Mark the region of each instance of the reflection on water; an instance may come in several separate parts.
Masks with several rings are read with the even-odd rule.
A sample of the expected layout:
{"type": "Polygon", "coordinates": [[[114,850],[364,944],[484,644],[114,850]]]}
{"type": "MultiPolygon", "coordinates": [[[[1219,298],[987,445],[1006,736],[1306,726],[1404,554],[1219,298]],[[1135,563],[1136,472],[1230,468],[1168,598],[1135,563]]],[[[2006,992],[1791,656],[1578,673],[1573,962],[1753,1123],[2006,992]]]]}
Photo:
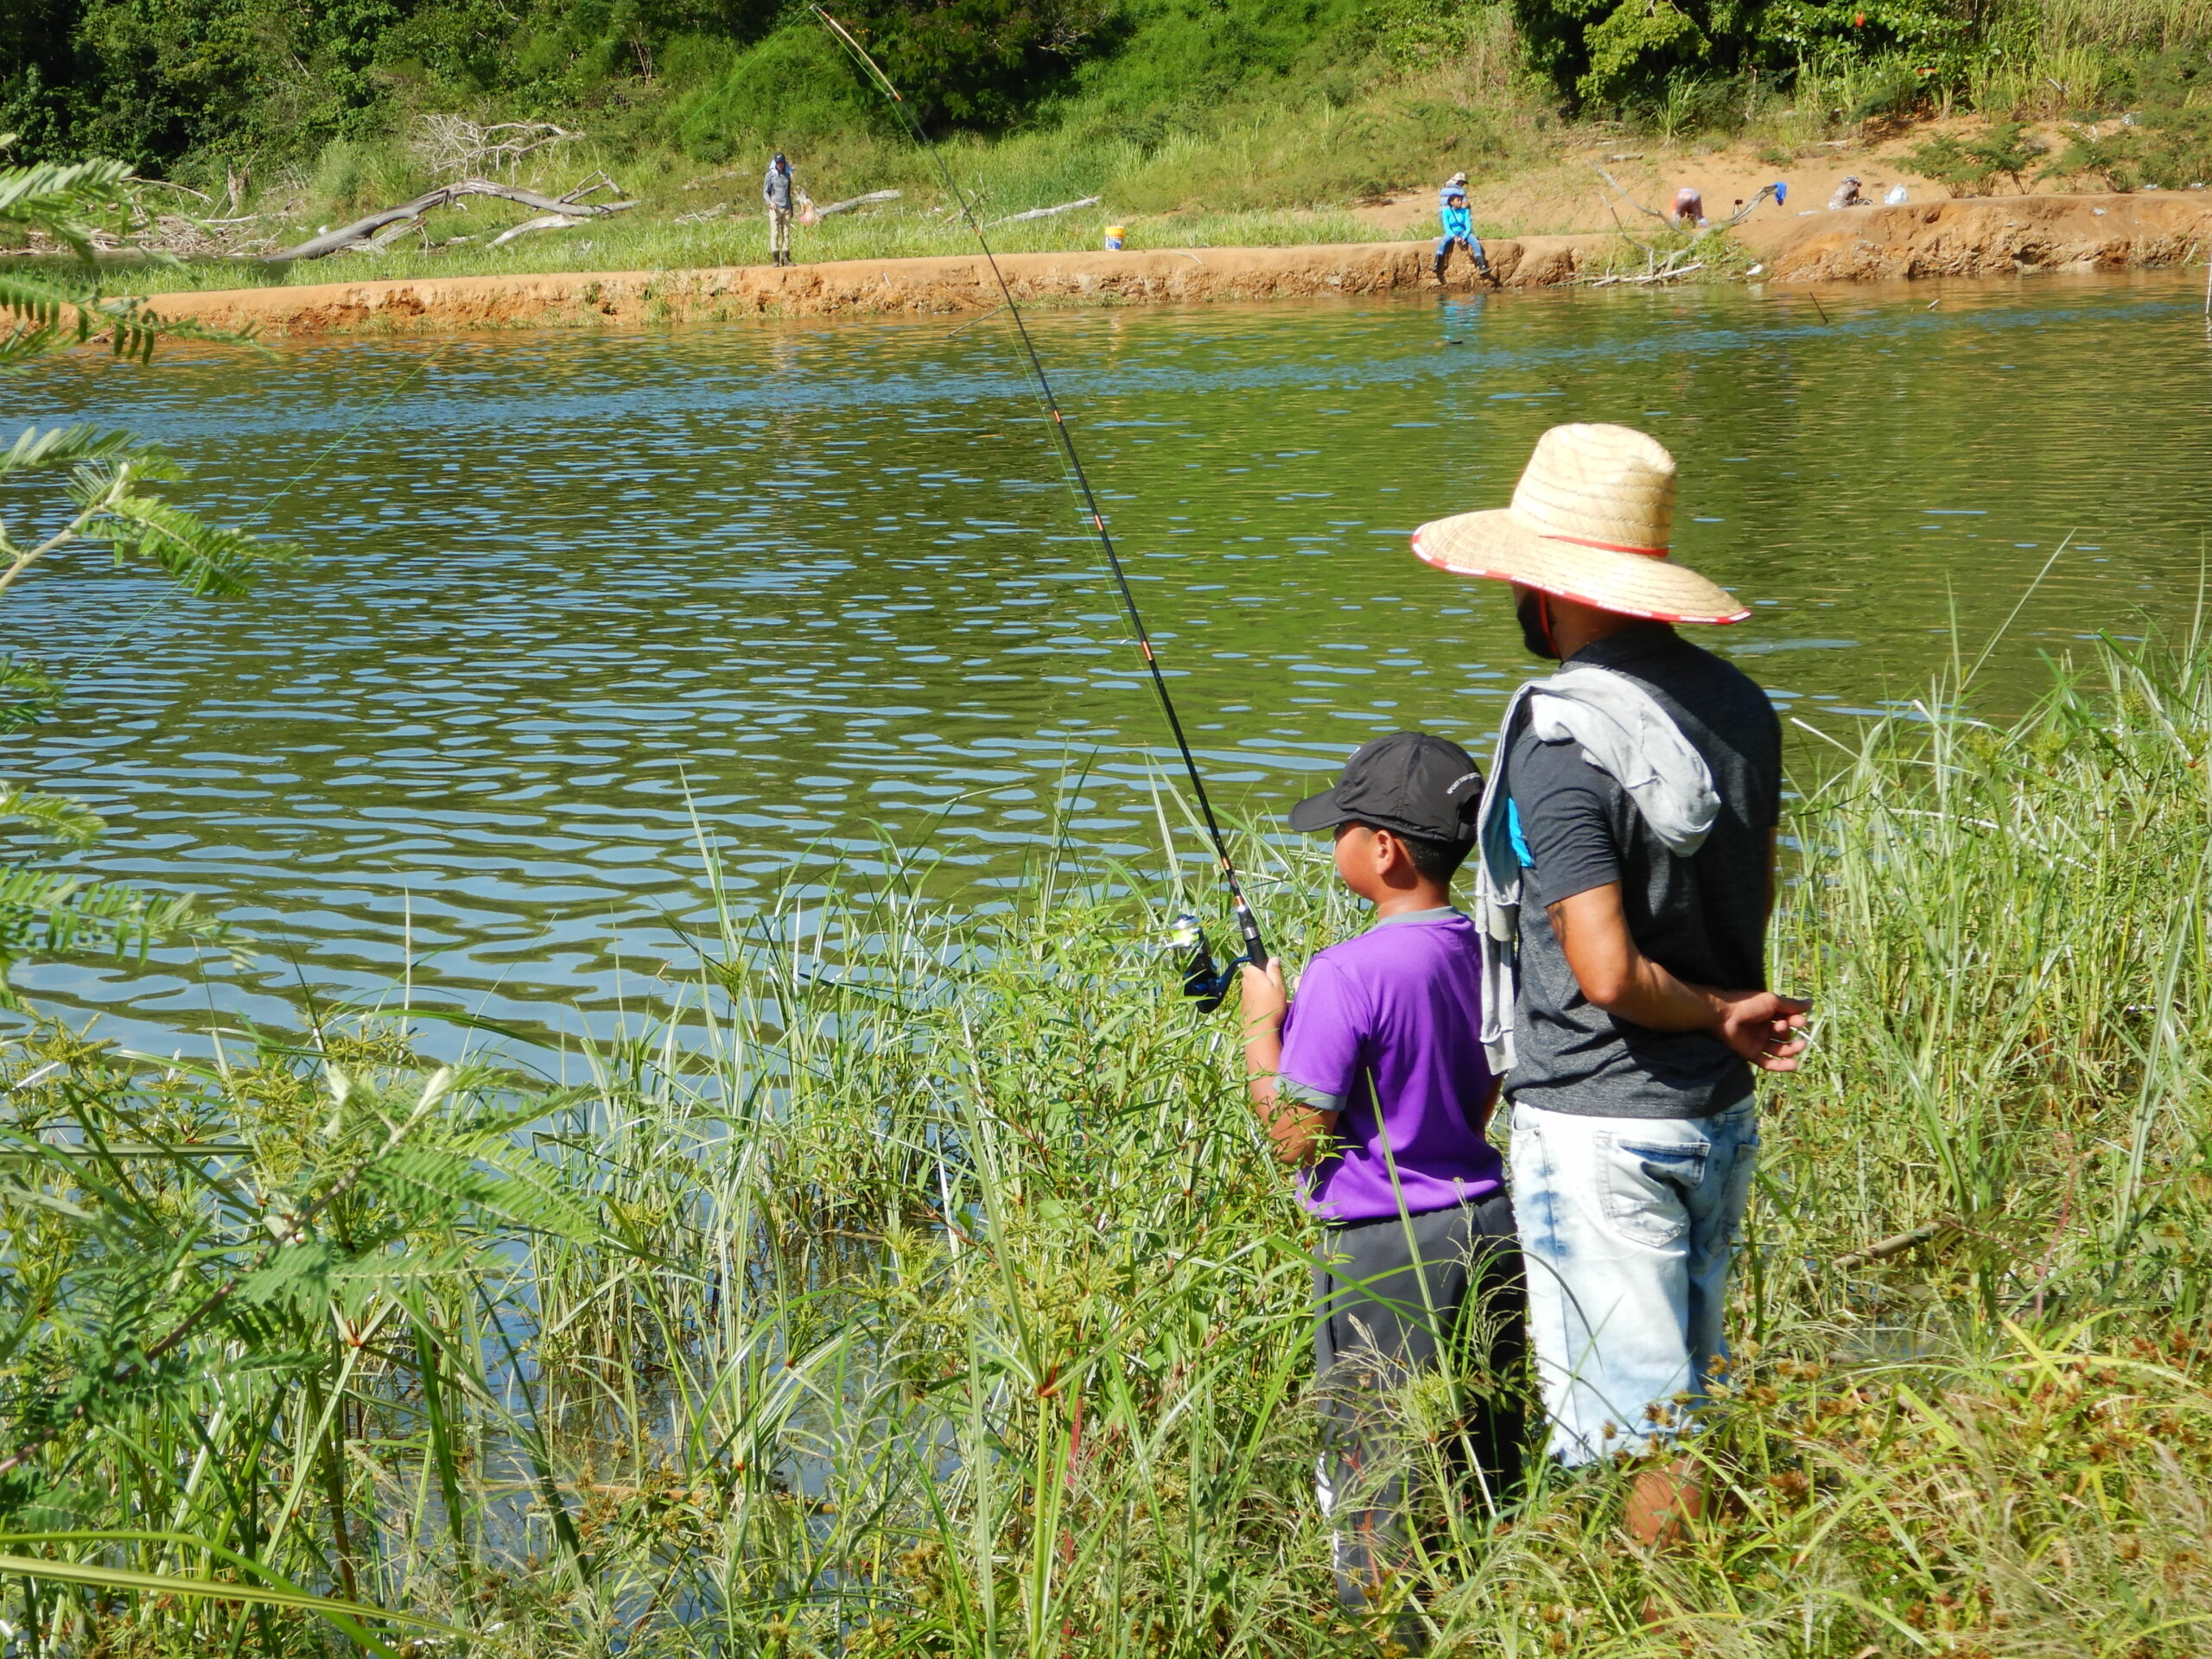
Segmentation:
{"type": "MultiPolygon", "coordinates": [[[[56,723],[17,737],[9,773],[85,797],[116,825],[87,862],[111,874],[185,881],[276,947],[251,972],[41,969],[44,995],[183,1027],[216,1007],[273,1018],[299,983],[326,995],[384,985],[412,954],[416,988],[494,1017],[579,1029],[682,954],[678,925],[702,913],[693,814],[724,842],[741,902],[804,868],[925,842],[969,881],[1001,884],[1058,823],[1098,847],[1142,849],[1163,732],[1003,330],[996,319],[337,344],[287,349],[276,361],[179,353],[149,370],[71,361],[10,382],[15,423],[81,416],[140,429],[192,465],[195,503],[303,541],[311,556],[241,603],[179,603],[90,559],[8,596],[12,642],[74,672],[77,701],[56,723]]],[[[1373,732],[1421,724],[1479,745],[1523,663],[1503,592],[1421,567],[1405,538],[1427,516],[1504,502],[1535,435],[1560,419],[1622,419],[1658,434],[1682,463],[1679,552],[1751,600],[1755,618],[1720,638],[1796,715],[1815,722],[1916,690],[1960,636],[1979,646],[2065,537],[2074,539],[1992,662],[1993,694],[2017,702],[2037,680],[2036,652],[2192,604],[2208,507],[2208,353],[2186,283],[2150,278],[1907,289],[1842,296],[1821,319],[1803,296],[1735,289],[1049,315],[1035,327],[1211,776],[1230,804],[1280,803],[1373,732]]]]}

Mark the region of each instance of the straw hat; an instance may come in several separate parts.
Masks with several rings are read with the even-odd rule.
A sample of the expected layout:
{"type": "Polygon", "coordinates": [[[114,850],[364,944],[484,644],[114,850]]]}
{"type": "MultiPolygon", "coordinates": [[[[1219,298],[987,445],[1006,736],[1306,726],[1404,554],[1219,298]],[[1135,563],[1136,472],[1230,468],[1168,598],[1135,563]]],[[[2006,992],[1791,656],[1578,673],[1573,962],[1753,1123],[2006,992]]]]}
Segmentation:
{"type": "Polygon", "coordinates": [[[1751,612],[1711,581],[1668,558],[1676,480],[1675,460],[1656,441],[1631,429],[1611,424],[1573,424],[1554,427],[1540,438],[1506,509],[1465,513],[1427,523],[1414,532],[1412,549],[1425,562],[1454,573],[1514,582],[1613,613],[1670,623],[1729,624],[1748,619],[1751,612]]]}

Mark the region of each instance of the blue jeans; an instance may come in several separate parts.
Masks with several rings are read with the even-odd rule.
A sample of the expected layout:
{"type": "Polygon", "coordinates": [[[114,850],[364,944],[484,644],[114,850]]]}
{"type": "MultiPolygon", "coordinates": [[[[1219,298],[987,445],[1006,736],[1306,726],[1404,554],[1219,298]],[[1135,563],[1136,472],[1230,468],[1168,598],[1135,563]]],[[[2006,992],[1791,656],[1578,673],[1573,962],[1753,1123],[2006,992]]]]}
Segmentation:
{"type": "Polygon", "coordinates": [[[1487,264],[1484,249],[1479,238],[1471,235],[1465,238],[1446,236],[1440,238],[1435,245],[1434,257],[1437,261],[1444,261],[1455,245],[1465,247],[1479,268],[1487,264]]]}
{"type": "Polygon", "coordinates": [[[1531,1332],[1554,1456],[1570,1466],[1622,1450],[1636,1452],[1681,1430],[1685,1410],[1674,1396],[1700,1402],[1715,1360],[1726,1353],[1720,1325],[1731,1253],[1750,1192],[1758,1143],[1754,1102],[1701,1119],[1602,1118],[1514,1106],[1510,1151],[1512,1189],[1525,1258],[1531,1332]]]}

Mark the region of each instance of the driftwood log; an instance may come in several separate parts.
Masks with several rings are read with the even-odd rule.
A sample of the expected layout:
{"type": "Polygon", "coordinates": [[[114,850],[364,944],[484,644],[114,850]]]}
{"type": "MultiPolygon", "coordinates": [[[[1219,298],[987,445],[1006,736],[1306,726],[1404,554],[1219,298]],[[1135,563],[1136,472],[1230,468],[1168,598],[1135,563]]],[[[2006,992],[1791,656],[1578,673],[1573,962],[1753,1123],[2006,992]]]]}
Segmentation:
{"type": "Polygon", "coordinates": [[[1592,279],[1586,285],[1593,288],[1623,284],[1632,285],[1644,285],[1680,278],[1703,268],[1703,262],[1700,261],[1683,265],[1670,264],[1643,275],[1614,275],[1592,279]]]}
{"type": "Polygon", "coordinates": [[[988,222],[985,228],[1050,217],[1082,208],[1098,205],[1103,198],[1096,195],[1054,207],[1035,208],[1001,218],[988,222]]]}
{"type": "Polygon", "coordinates": [[[483,180],[462,180],[437,188],[406,202],[369,214],[353,223],[267,256],[267,263],[274,264],[317,258],[347,249],[371,238],[385,227],[420,219],[430,210],[470,196],[493,196],[574,221],[610,214],[638,205],[632,200],[590,203],[579,200],[582,190],[557,200],[510,185],[483,180]]]}
{"type": "Polygon", "coordinates": [[[587,222],[585,219],[564,213],[556,213],[539,215],[507,228],[486,243],[487,247],[499,247],[533,232],[546,230],[570,228],[587,222]]]}
{"type": "Polygon", "coordinates": [[[817,217],[824,217],[849,211],[865,206],[900,199],[902,193],[895,189],[872,192],[855,198],[815,207],[817,217]]]}

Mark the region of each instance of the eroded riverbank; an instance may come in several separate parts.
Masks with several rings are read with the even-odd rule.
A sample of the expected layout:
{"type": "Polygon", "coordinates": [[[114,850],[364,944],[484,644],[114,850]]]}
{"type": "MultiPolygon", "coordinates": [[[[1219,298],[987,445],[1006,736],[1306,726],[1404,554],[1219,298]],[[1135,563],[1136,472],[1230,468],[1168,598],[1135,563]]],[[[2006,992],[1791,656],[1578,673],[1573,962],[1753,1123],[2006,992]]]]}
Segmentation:
{"type": "MultiPolygon", "coordinates": [[[[768,316],[937,315],[988,310],[1000,302],[997,284],[980,256],[690,270],[531,274],[292,285],[156,296],[161,314],[274,336],[652,324],[768,316]]],[[[2190,263],[2212,245],[2212,201],[2197,194],[1980,198],[1753,219],[1731,234],[1774,283],[1869,281],[2162,267],[2190,263]]],[[[1435,289],[1427,241],[1000,256],[999,266],[1023,304],[1109,306],[1370,296],[1435,289]]],[[[1574,284],[1621,264],[1633,248],[1624,232],[1496,238],[1488,245],[1497,287],[1530,289],[1574,284]]],[[[1487,288],[1461,260],[1447,281],[1456,291],[1487,288]]]]}

